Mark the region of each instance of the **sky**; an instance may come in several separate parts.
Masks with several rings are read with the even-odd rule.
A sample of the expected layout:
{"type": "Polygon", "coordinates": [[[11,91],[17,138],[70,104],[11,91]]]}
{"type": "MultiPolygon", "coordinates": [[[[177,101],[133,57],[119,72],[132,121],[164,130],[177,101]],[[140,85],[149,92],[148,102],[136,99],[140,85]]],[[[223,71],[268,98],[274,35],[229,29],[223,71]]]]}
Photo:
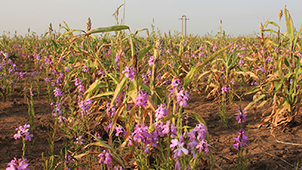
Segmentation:
{"type": "MultiPolygon", "coordinates": [[[[154,24],[155,28],[162,32],[181,33],[182,23],[180,19],[183,15],[187,15],[187,33],[189,34],[202,36],[206,34],[214,35],[219,32],[220,20],[222,20],[222,28],[227,35],[237,36],[242,35],[254,35],[259,32],[259,26],[260,22],[264,23],[266,20],[273,21],[278,23],[278,14],[280,9],[284,9],[285,3],[293,19],[295,28],[299,28],[302,23],[302,0],[0,0],[1,8],[0,13],[0,31],[1,35],[10,32],[13,36],[16,30],[18,35],[24,36],[27,32],[28,28],[39,35],[44,34],[48,29],[50,23],[52,23],[54,29],[58,32],[63,33],[65,29],[59,28],[59,24],[65,21],[71,29],[85,29],[86,22],[89,16],[92,22],[92,29],[102,27],[112,26],[116,24],[116,20],[112,15],[120,5],[125,4],[125,6],[120,8],[119,15],[119,21],[120,23],[125,9],[125,24],[131,28],[131,33],[146,27],[151,33],[151,25],[154,24]]],[[[281,23],[281,32],[286,32],[284,14],[281,23]]],[[[276,27],[270,27],[276,30],[276,27]]]]}

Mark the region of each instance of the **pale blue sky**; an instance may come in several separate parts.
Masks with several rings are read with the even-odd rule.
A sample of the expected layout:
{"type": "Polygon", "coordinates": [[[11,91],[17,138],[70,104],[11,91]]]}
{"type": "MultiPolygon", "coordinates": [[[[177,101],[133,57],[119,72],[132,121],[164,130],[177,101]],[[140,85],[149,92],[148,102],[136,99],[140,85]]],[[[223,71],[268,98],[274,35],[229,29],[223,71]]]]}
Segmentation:
{"type": "MultiPolygon", "coordinates": [[[[132,32],[140,29],[147,28],[151,31],[151,26],[154,17],[155,24],[162,32],[175,31],[181,32],[181,22],[179,19],[182,15],[186,15],[190,19],[187,22],[187,32],[195,35],[197,34],[202,35],[213,32],[213,36],[219,31],[220,19],[223,21],[222,29],[227,33],[235,36],[240,35],[252,34],[259,31],[259,23],[268,20],[278,22],[278,13],[280,9],[284,9],[284,4],[286,4],[288,9],[292,15],[295,27],[299,28],[302,23],[302,0],[206,0],[126,0],[126,25],[130,26],[132,32]]],[[[59,30],[59,23],[67,22],[70,28],[75,29],[85,29],[85,24],[88,17],[92,19],[92,28],[111,26],[115,24],[115,19],[112,15],[118,6],[124,3],[124,0],[0,0],[1,4],[0,27],[0,33],[3,34],[3,31],[10,31],[13,35],[16,29],[19,35],[23,35],[27,32],[28,28],[40,35],[44,33],[48,30],[49,23],[53,23],[53,28],[58,31],[63,32],[63,29],[59,30]]],[[[285,32],[285,23],[283,17],[281,31],[285,32]]],[[[123,9],[121,7],[119,19],[123,18],[123,9]]]]}

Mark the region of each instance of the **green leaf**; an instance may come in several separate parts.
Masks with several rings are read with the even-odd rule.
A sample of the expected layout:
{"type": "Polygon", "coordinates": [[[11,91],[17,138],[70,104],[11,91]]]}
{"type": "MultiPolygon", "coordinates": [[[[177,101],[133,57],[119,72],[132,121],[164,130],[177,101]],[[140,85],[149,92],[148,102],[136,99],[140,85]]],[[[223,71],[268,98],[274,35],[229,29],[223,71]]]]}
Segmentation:
{"type": "Polygon", "coordinates": [[[112,91],[108,91],[110,92],[106,92],[99,94],[98,94],[94,96],[93,96],[89,98],[93,100],[97,99],[107,96],[113,96],[114,94],[114,92],[112,91]]]}
{"type": "Polygon", "coordinates": [[[127,29],[130,29],[129,26],[123,25],[115,25],[117,26],[103,27],[98,28],[88,31],[86,34],[86,35],[98,33],[110,32],[115,31],[119,31],[127,29]]]}
{"type": "Polygon", "coordinates": [[[113,97],[111,102],[110,107],[112,107],[114,102],[115,102],[115,100],[120,92],[121,92],[128,79],[128,78],[124,76],[123,78],[116,87],[113,97]]]}
{"type": "Polygon", "coordinates": [[[293,45],[293,49],[291,50],[295,50],[296,45],[298,38],[299,38],[302,26],[302,24],[299,30],[294,39],[293,45]]]}
{"type": "Polygon", "coordinates": [[[97,80],[90,85],[88,89],[87,89],[85,93],[86,97],[86,99],[90,98],[91,95],[93,91],[97,90],[101,87],[106,87],[106,84],[102,82],[98,79],[99,80],[97,80]]]}
{"type": "Polygon", "coordinates": [[[244,110],[248,110],[250,108],[257,102],[262,99],[267,95],[263,94],[261,95],[260,95],[257,99],[252,101],[252,102],[248,104],[249,105],[245,107],[244,110]]]}
{"type": "Polygon", "coordinates": [[[267,19],[264,25],[264,27],[265,29],[267,25],[270,24],[275,26],[279,28],[280,26],[276,23],[272,21],[267,21],[267,19]]]}
{"type": "Polygon", "coordinates": [[[209,57],[201,64],[191,69],[184,79],[184,81],[183,85],[184,89],[187,89],[188,86],[192,81],[195,77],[196,73],[197,73],[202,70],[205,65],[210,62],[218,55],[224,51],[228,48],[232,46],[235,42],[232,43],[219,50],[214,53],[209,57]]]}
{"type": "Polygon", "coordinates": [[[278,32],[272,29],[264,29],[263,32],[269,32],[278,34],[278,32]]]}
{"type": "Polygon", "coordinates": [[[203,123],[206,127],[206,123],[204,119],[199,115],[195,113],[191,112],[190,113],[199,123],[203,123]]]}
{"type": "Polygon", "coordinates": [[[286,58],[284,58],[284,62],[287,67],[290,68],[291,67],[290,64],[286,58]]]}
{"type": "Polygon", "coordinates": [[[149,37],[149,32],[147,28],[143,28],[145,29],[138,30],[133,34],[133,38],[134,37],[139,33],[143,31],[147,31],[146,32],[149,37]]]}
{"type": "Polygon", "coordinates": [[[257,87],[253,89],[252,90],[245,93],[243,94],[245,95],[252,94],[257,92],[261,90],[259,89],[261,88],[257,87]]]}
{"type": "Polygon", "coordinates": [[[140,51],[138,55],[138,60],[140,60],[145,56],[147,52],[153,48],[152,46],[147,46],[149,47],[146,47],[141,50],[140,51]]]}
{"type": "Polygon", "coordinates": [[[115,75],[111,74],[106,74],[115,82],[116,86],[119,82],[115,75]]]}
{"type": "Polygon", "coordinates": [[[294,39],[294,28],[292,19],[290,14],[285,5],[284,9],[285,19],[286,20],[287,32],[289,38],[292,42],[294,39]]]}
{"type": "Polygon", "coordinates": [[[145,90],[150,94],[151,94],[151,90],[147,85],[143,84],[142,83],[141,88],[145,90]]]}

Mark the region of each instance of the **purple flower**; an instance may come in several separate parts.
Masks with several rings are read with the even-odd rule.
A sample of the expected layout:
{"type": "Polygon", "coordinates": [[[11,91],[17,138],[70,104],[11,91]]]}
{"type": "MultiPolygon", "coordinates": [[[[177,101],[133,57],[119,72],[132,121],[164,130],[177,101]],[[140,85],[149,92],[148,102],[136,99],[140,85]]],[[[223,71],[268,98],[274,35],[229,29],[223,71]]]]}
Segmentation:
{"type": "Polygon", "coordinates": [[[130,81],[133,81],[134,80],[135,72],[133,69],[133,67],[130,67],[126,66],[125,70],[121,72],[124,74],[125,74],[125,76],[129,78],[130,81]]]}
{"type": "Polygon", "coordinates": [[[96,141],[96,139],[94,139],[96,138],[99,140],[103,139],[102,138],[98,132],[97,132],[94,134],[95,138],[93,139],[94,140],[96,141]]]}
{"type": "Polygon", "coordinates": [[[78,136],[80,137],[76,138],[76,143],[80,145],[82,145],[84,141],[82,136],[78,136]]]}
{"type": "Polygon", "coordinates": [[[155,110],[156,114],[155,112],[156,122],[160,119],[166,117],[164,116],[168,116],[168,110],[165,106],[165,104],[160,104],[162,105],[158,105],[158,107],[156,111],[155,110]]]}
{"type": "Polygon", "coordinates": [[[107,103],[106,105],[107,109],[106,110],[108,114],[109,117],[114,116],[116,112],[116,109],[114,104],[110,109],[110,103],[107,103]]]}
{"type": "Polygon", "coordinates": [[[86,66],[86,64],[83,68],[84,73],[85,72],[88,72],[89,71],[89,67],[86,66]]]}
{"type": "Polygon", "coordinates": [[[154,63],[154,56],[150,56],[149,60],[148,61],[149,66],[152,66],[154,63]]]}
{"type": "Polygon", "coordinates": [[[257,86],[259,84],[256,82],[250,84],[253,85],[257,86]]]}
{"type": "Polygon", "coordinates": [[[93,100],[89,99],[87,99],[87,100],[79,102],[78,104],[81,110],[82,111],[80,111],[82,116],[84,116],[86,114],[90,114],[90,110],[89,112],[90,106],[93,102],[93,100]]]}
{"type": "Polygon", "coordinates": [[[101,77],[105,76],[105,72],[101,70],[99,70],[98,73],[98,75],[101,75],[101,77]]]}
{"type": "Polygon", "coordinates": [[[236,120],[238,120],[238,124],[244,123],[246,119],[247,114],[245,114],[246,111],[241,109],[241,107],[238,111],[237,109],[237,115],[236,120]]]}
{"type": "Polygon", "coordinates": [[[28,72],[19,72],[19,77],[20,79],[24,78],[27,73],[28,72]]]}
{"type": "Polygon", "coordinates": [[[227,86],[223,86],[221,89],[221,93],[223,94],[228,92],[229,88],[227,86]]]}
{"type": "Polygon", "coordinates": [[[271,61],[271,57],[269,56],[264,60],[267,62],[271,61]]]}
{"type": "Polygon", "coordinates": [[[112,123],[112,120],[109,120],[108,124],[105,129],[107,131],[109,131],[111,127],[112,123]]]}
{"type": "Polygon", "coordinates": [[[179,93],[178,92],[176,98],[177,96],[177,102],[180,106],[185,107],[187,106],[187,102],[189,97],[188,91],[181,90],[179,93]]]}
{"type": "Polygon", "coordinates": [[[199,58],[205,55],[205,53],[203,52],[199,52],[198,57],[199,55],[199,58]]]}
{"type": "Polygon", "coordinates": [[[143,81],[145,84],[149,82],[148,75],[147,75],[144,73],[142,73],[142,77],[143,81]]]}
{"type": "Polygon", "coordinates": [[[59,79],[63,79],[65,76],[63,72],[59,72],[59,79]]]}
{"type": "Polygon", "coordinates": [[[57,117],[59,118],[59,123],[64,122],[66,123],[67,121],[66,117],[62,116],[57,117]]]}
{"type": "Polygon", "coordinates": [[[114,167],[114,170],[123,170],[123,167],[119,165],[118,165],[114,167]]]}
{"type": "Polygon", "coordinates": [[[53,64],[53,63],[49,58],[45,57],[44,56],[44,60],[45,64],[53,64]]]}
{"type": "Polygon", "coordinates": [[[245,60],[241,59],[239,61],[239,66],[243,67],[242,66],[244,65],[244,61],[245,60]]]}
{"type": "Polygon", "coordinates": [[[185,142],[184,142],[182,133],[179,137],[179,140],[175,139],[173,139],[171,140],[170,149],[171,147],[173,151],[174,149],[174,153],[173,157],[174,159],[178,159],[181,155],[183,152],[186,155],[190,152],[185,148],[184,147],[185,142]],[[176,147],[177,145],[177,149],[175,149],[176,147]]]}
{"type": "Polygon", "coordinates": [[[116,135],[114,136],[119,136],[119,134],[124,132],[122,127],[121,126],[117,126],[115,129],[116,131],[116,135]]]}
{"type": "Polygon", "coordinates": [[[69,72],[71,70],[67,67],[65,67],[65,71],[69,72]]]}
{"type": "Polygon", "coordinates": [[[68,153],[66,154],[65,155],[65,160],[63,162],[67,164],[72,161],[71,157],[68,153]]]}
{"type": "Polygon", "coordinates": [[[217,48],[217,44],[214,44],[213,48],[213,52],[215,52],[217,48]]]}
{"type": "Polygon", "coordinates": [[[102,150],[104,151],[97,156],[100,158],[99,161],[100,164],[103,163],[107,165],[107,167],[111,167],[111,161],[112,161],[110,153],[106,150],[102,150]]]}
{"type": "Polygon", "coordinates": [[[147,75],[149,78],[152,74],[151,70],[149,68],[147,71],[147,75]]]}
{"type": "Polygon", "coordinates": [[[171,137],[174,138],[177,134],[177,127],[173,125],[173,122],[171,125],[170,121],[167,121],[165,125],[162,126],[163,130],[162,131],[163,134],[169,135],[169,133],[171,133],[171,137]]]}
{"type": "Polygon", "coordinates": [[[175,166],[175,170],[181,170],[181,168],[182,168],[179,160],[177,160],[175,166]]]}
{"type": "Polygon", "coordinates": [[[203,140],[199,141],[199,142],[196,147],[196,150],[197,148],[199,152],[202,150],[206,151],[204,152],[209,152],[208,146],[210,146],[204,138],[203,140]]]}
{"type": "Polygon", "coordinates": [[[161,74],[158,74],[157,78],[160,79],[161,79],[162,75],[161,77],[161,74]]]}
{"type": "Polygon", "coordinates": [[[7,166],[6,170],[30,170],[30,169],[26,167],[30,164],[26,163],[27,161],[27,159],[26,158],[18,159],[18,161],[15,157],[12,161],[7,164],[8,168],[7,166]]]}
{"type": "Polygon", "coordinates": [[[85,92],[85,88],[81,83],[77,88],[79,93],[82,94],[80,93],[84,94],[85,92]]]}
{"type": "Polygon", "coordinates": [[[206,134],[207,130],[205,125],[202,123],[200,123],[196,125],[193,131],[194,132],[198,133],[197,134],[197,138],[198,140],[202,140],[206,138],[206,134]]]}
{"type": "Polygon", "coordinates": [[[75,81],[75,85],[78,86],[82,84],[82,80],[80,78],[76,78],[75,81]]]}
{"type": "Polygon", "coordinates": [[[261,66],[260,67],[259,65],[257,70],[259,70],[263,73],[265,73],[265,68],[261,66]]]}
{"type": "Polygon", "coordinates": [[[30,92],[30,95],[33,96],[34,96],[32,88],[29,88],[30,92]]]}
{"type": "Polygon", "coordinates": [[[133,140],[138,142],[142,142],[146,143],[145,142],[150,135],[148,131],[148,126],[144,126],[143,124],[137,124],[135,128],[135,130],[132,134],[133,138],[133,140]]]}
{"type": "Polygon", "coordinates": [[[137,98],[135,100],[135,105],[133,106],[142,106],[144,109],[147,105],[147,100],[148,102],[147,94],[142,91],[139,91],[138,94],[137,98]]]}
{"type": "Polygon", "coordinates": [[[58,88],[56,87],[54,91],[54,95],[55,97],[59,97],[59,96],[63,97],[62,91],[58,88]]]}
{"type": "Polygon", "coordinates": [[[172,85],[173,89],[179,85],[181,84],[179,80],[180,79],[174,79],[173,81],[172,79],[171,87],[172,85]]]}
{"type": "MultiPolygon", "coordinates": [[[[57,101],[54,108],[52,112],[52,115],[56,117],[57,116],[61,115],[62,113],[61,106],[62,108],[62,103],[57,101]]],[[[54,103],[50,104],[53,105],[53,104],[54,103]]]]}
{"type": "Polygon", "coordinates": [[[172,52],[172,49],[169,49],[166,51],[168,55],[169,54],[172,52]]]}
{"type": "Polygon", "coordinates": [[[25,124],[23,127],[21,126],[18,128],[16,128],[17,132],[18,133],[14,135],[14,137],[17,141],[17,139],[22,137],[24,134],[24,139],[27,140],[31,141],[31,137],[33,137],[33,134],[29,134],[31,133],[29,131],[28,133],[30,125],[29,124],[25,124]]]}
{"type": "Polygon", "coordinates": [[[105,159],[104,163],[108,166],[106,167],[111,167],[111,164],[110,164],[112,160],[110,156],[111,156],[109,152],[106,152],[105,155],[105,159]]]}
{"type": "Polygon", "coordinates": [[[233,147],[237,150],[238,150],[240,146],[242,147],[246,145],[247,145],[246,139],[249,138],[245,135],[245,131],[244,129],[240,129],[238,133],[237,137],[236,137],[233,139],[237,142],[234,144],[233,143],[233,147]]]}
{"type": "Polygon", "coordinates": [[[44,65],[44,63],[41,63],[40,68],[39,66],[40,70],[43,69],[44,65]]]}
{"type": "Polygon", "coordinates": [[[149,147],[152,146],[156,146],[156,145],[152,139],[153,139],[151,135],[148,131],[148,126],[144,126],[143,124],[137,124],[135,127],[135,131],[129,136],[128,141],[129,141],[128,146],[130,146],[134,143],[131,141],[135,141],[135,142],[144,144],[144,148],[142,148],[145,153],[149,152],[149,147]]]}
{"type": "Polygon", "coordinates": [[[2,55],[6,58],[10,57],[9,56],[9,54],[7,53],[5,53],[2,55]]]}
{"type": "Polygon", "coordinates": [[[116,55],[115,58],[115,63],[118,63],[120,60],[119,61],[120,55],[116,55]]]}

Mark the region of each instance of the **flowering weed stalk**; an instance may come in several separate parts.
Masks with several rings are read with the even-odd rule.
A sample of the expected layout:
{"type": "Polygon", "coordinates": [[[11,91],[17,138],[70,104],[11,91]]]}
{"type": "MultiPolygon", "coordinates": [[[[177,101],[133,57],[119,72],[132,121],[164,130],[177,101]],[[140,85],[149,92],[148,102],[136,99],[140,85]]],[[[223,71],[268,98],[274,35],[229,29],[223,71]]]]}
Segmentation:
{"type": "Polygon", "coordinates": [[[23,125],[25,126],[21,126],[18,128],[16,128],[17,132],[14,136],[14,140],[15,138],[16,140],[20,138],[22,138],[23,143],[22,152],[23,150],[22,158],[26,157],[25,156],[26,147],[25,149],[26,141],[27,140],[31,141],[31,139],[33,136],[34,135],[29,132],[30,125],[28,124],[23,125]]]}
{"type": "Polygon", "coordinates": [[[30,124],[30,130],[33,134],[33,132],[35,128],[34,119],[35,113],[34,108],[33,97],[34,95],[32,89],[32,85],[31,83],[31,88],[28,89],[26,86],[24,89],[24,96],[27,101],[28,107],[28,113],[30,124]],[[29,92],[29,97],[27,97],[27,91],[26,93],[27,89],[29,92]]]}
{"type": "Polygon", "coordinates": [[[238,149],[237,165],[238,163],[237,170],[243,170],[247,169],[247,167],[251,160],[248,159],[248,149],[245,150],[245,156],[244,153],[244,146],[248,145],[246,139],[248,138],[245,133],[245,131],[242,127],[242,123],[245,123],[246,118],[247,114],[245,113],[246,111],[241,108],[238,110],[237,111],[237,115],[236,120],[238,120],[238,123],[240,127],[237,137],[233,137],[236,142],[233,146],[237,151],[238,149]]]}
{"type": "Polygon", "coordinates": [[[12,161],[7,164],[8,168],[7,166],[6,170],[30,170],[30,169],[26,167],[30,164],[26,163],[27,161],[27,159],[26,158],[18,159],[18,161],[15,157],[12,161]]]}
{"type": "Polygon", "coordinates": [[[190,168],[194,169],[198,165],[202,155],[202,151],[209,152],[208,143],[206,139],[206,135],[207,131],[206,126],[202,123],[197,124],[193,129],[189,131],[182,127],[177,127],[169,120],[164,123],[163,119],[168,119],[168,110],[164,104],[160,104],[155,112],[155,123],[151,126],[146,126],[141,123],[136,124],[133,132],[132,132],[127,140],[128,142],[128,148],[133,152],[135,162],[138,164],[141,169],[148,169],[152,168],[159,169],[171,169],[174,167],[175,169],[190,168]],[[150,158],[154,158],[155,160],[150,162],[150,158]]]}
{"type": "Polygon", "coordinates": [[[225,126],[227,126],[228,122],[227,116],[228,118],[227,109],[227,95],[229,92],[229,88],[227,86],[223,86],[221,89],[222,98],[221,99],[220,106],[219,110],[221,123],[225,126]]]}

